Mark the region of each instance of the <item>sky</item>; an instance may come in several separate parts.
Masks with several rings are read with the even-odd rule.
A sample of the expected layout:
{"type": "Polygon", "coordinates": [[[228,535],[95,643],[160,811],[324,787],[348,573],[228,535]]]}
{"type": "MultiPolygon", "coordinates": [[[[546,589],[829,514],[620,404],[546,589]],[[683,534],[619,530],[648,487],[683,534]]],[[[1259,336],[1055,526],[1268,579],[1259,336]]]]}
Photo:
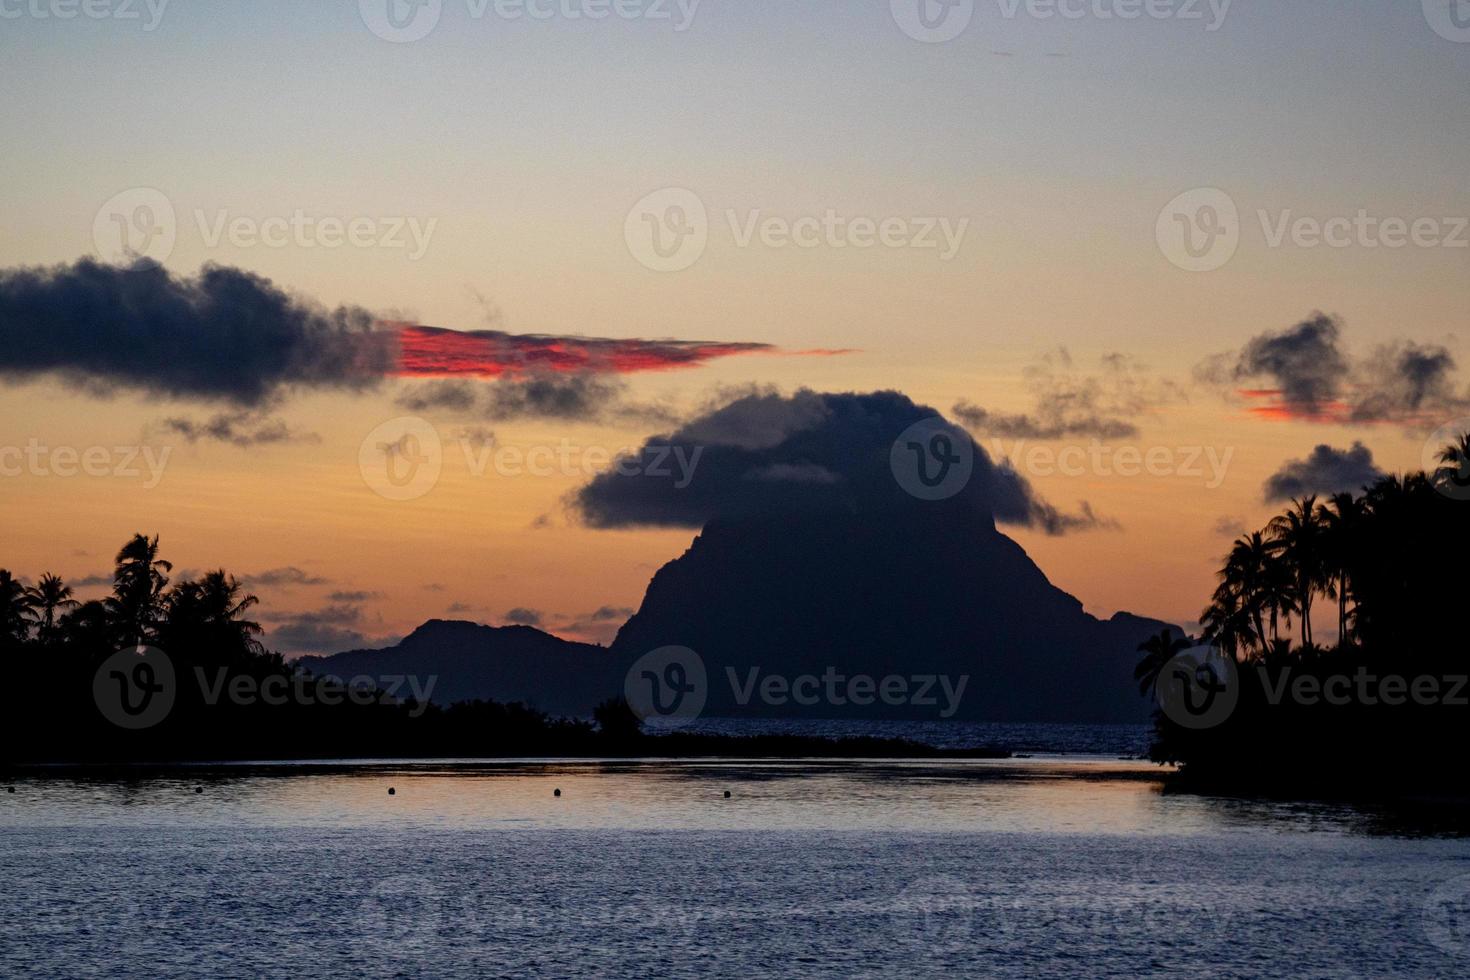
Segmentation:
{"type": "Polygon", "coordinates": [[[0,296],[0,563],[33,580],[44,570],[95,582],[132,532],[157,533],[181,573],[224,566],[249,580],[276,645],[321,653],[400,636],[430,617],[537,622],[562,634],[606,642],[658,567],[688,547],[691,529],[588,528],[568,502],[606,460],[758,386],[838,392],[894,389],[959,421],[1061,511],[1096,518],[1066,534],[1007,527],[1052,578],[1100,616],[1124,609],[1188,625],[1198,616],[1232,536],[1263,524],[1279,505],[1267,492],[1419,467],[1434,430],[1470,417],[1465,338],[1470,206],[1463,100],[1470,77],[1470,5],[1454,0],[932,2],[886,2],[623,0],[276,2],[0,0],[1,157],[0,296]],[[363,376],[282,368],[236,332],[260,321],[204,318],[159,342],[128,333],[126,309],[90,340],[55,270],[124,261],[124,245],[162,267],[167,292],[214,265],[260,278],[302,311],[358,310],[395,345],[435,337],[402,324],[481,332],[467,353],[430,344],[429,368],[397,351],[363,376]],[[365,475],[361,455],[381,425],[418,417],[442,446],[438,480],[413,500],[365,475]],[[2,454],[35,445],[107,452],[90,475],[2,454]],[[527,334],[585,360],[546,378],[527,334]],[[736,345],[705,347],[578,344],[585,337],[736,345]],[[51,268],[25,300],[15,270],[51,268]],[[189,373],[207,335],[214,372],[189,373]],[[535,451],[556,461],[529,469],[515,454],[535,451]]]}

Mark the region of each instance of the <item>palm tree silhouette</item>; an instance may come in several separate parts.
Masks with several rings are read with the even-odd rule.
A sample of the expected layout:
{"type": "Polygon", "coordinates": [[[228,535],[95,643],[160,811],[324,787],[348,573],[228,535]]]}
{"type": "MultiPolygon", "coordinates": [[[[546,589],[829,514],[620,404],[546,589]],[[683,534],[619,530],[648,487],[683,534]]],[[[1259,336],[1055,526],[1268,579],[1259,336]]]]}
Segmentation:
{"type": "Polygon", "coordinates": [[[1254,628],[1253,641],[1262,646],[1267,641],[1263,618],[1265,609],[1269,606],[1273,609],[1273,624],[1275,604],[1272,577],[1273,552],[1271,544],[1262,532],[1256,532],[1236,540],[1222,573],[1222,586],[1238,595],[1240,608],[1254,628]]]}
{"type": "Polygon", "coordinates": [[[45,573],[37,585],[28,590],[32,605],[38,614],[41,639],[49,642],[57,636],[57,612],[73,609],[80,604],[73,597],[73,590],[57,575],[45,573]]]}
{"type": "Polygon", "coordinates": [[[1292,509],[1272,520],[1268,527],[1277,551],[1291,570],[1293,581],[1292,600],[1301,617],[1301,641],[1304,646],[1312,645],[1312,629],[1311,614],[1314,597],[1324,579],[1323,564],[1323,522],[1317,508],[1317,497],[1313,495],[1292,500],[1292,509]]]}
{"type": "Polygon", "coordinates": [[[28,590],[5,569],[0,569],[0,646],[8,650],[20,647],[28,638],[30,629],[35,617],[34,601],[28,590]]]}
{"type": "Polygon", "coordinates": [[[1354,559],[1354,553],[1361,539],[1368,514],[1367,498],[1360,498],[1349,492],[1334,494],[1318,511],[1323,528],[1323,547],[1327,576],[1327,595],[1338,602],[1339,646],[1346,646],[1350,639],[1348,605],[1351,589],[1350,568],[1354,559]]]}
{"type": "Polygon", "coordinates": [[[223,650],[237,654],[262,652],[262,647],[255,638],[263,629],[260,624],[243,618],[246,612],[258,604],[259,600],[254,594],[242,594],[243,587],[238,580],[221,569],[207,573],[201,580],[181,582],[168,594],[167,614],[170,627],[177,629],[197,629],[206,632],[220,644],[223,650]]]}
{"type": "Polygon", "coordinates": [[[165,573],[172,570],[172,563],[158,558],[159,538],[155,535],[152,539],[138,533],[119,552],[115,559],[114,594],[106,602],[118,628],[122,642],[129,644],[143,644],[152,639],[163,612],[162,592],[169,582],[165,573]]]}
{"type": "Polygon", "coordinates": [[[1459,437],[1457,441],[1446,446],[1439,455],[1438,461],[1442,464],[1432,476],[1433,484],[1442,489],[1452,489],[1458,493],[1470,488],[1470,432],[1466,432],[1459,437]]]}
{"type": "Polygon", "coordinates": [[[1166,629],[1139,645],[1138,650],[1146,655],[1135,668],[1134,677],[1139,683],[1139,691],[1141,695],[1146,695],[1155,688],[1163,669],[1179,654],[1193,646],[1189,637],[1175,637],[1172,630],[1166,629]]]}

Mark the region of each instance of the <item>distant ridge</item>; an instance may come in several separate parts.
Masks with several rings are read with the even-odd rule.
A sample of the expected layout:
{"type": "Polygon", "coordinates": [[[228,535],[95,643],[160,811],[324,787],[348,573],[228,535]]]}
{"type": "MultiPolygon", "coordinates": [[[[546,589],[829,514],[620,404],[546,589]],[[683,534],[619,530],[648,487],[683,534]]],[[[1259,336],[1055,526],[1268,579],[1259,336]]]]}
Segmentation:
{"type": "Polygon", "coordinates": [[[423,624],[394,647],[376,650],[355,650],[324,657],[309,656],[294,662],[317,675],[332,675],[347,679],[358,674],[377,677],[400,675],[435,676],[432,702],[443,705],[475,699],[522,702],[553,715],[588,717],[595,704],[621,691],[621,672],[605,647],[568,641],[528,626],[495,627],[466,622],[434,619],[423,624]]]}

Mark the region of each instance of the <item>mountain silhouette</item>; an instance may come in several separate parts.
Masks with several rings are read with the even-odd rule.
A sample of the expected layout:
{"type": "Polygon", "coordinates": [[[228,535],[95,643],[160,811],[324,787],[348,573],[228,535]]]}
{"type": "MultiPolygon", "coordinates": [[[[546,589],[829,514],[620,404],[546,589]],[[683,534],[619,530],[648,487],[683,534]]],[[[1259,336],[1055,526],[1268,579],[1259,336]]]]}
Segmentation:
{"type": "Polygon", "coordinates": [[[1122,613],[1105,622],[1086,613],[1080,601],[1053,585],[1019,545],[996,529],[989,515],[960,501],[937,505],[897,507],[846,514],[778,514],[710,524],[683,555],[655,574],[641,608],[620,631],[610,649],[624,663],[666,645],[686,646],[699,654],[709,675],[709,694],[704,713],[711,716],[937,718],[940,705],[776,705],[746,694],[752,677],[839,674],[871,677],[941,675],[970,677],[954,717],[1000,721],[1134,722],[1146,721],[1150,706],[1138,697],[1131,680],[1139,643],[1170,624],[1122,613]]]}
{"type": "Polygon", "coordinates": [[[621,692],[622,672],[605,647],[568,641],[527,626],[494,627],[459,621],[429,620],[392,648],[349,651],[326,657],[302,657],[294,663],[318,676],[332,676],[348,681],[355,676],[384,677],[413,675],[423,680],[435,678],[430,701],[442,705],[477,699],[525,703],[549,714],[572,717],[590,717],[593,706],[621,692]]]}

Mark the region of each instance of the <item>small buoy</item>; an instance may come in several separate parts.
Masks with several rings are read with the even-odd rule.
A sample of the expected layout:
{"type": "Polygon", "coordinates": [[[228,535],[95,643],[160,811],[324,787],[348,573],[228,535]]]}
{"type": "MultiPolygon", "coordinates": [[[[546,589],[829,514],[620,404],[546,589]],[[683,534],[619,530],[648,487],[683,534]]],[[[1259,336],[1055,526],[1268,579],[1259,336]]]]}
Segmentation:
{"type": "Polygon", "coordinates": [[[202,794],[204,791],[202,787],[196,787],[195,789],[195,793],[198,794],[202,794]]]}
{"type": "Polygon", "coordinates": [[[554,790],[554,797],[560,798],[563,792],[558,788],[554,790]]]}
{"type": "Polygon", "coordinates": [[[729,800],[732,796],[732,793],[727,790],[724,793],[724,798],[729,800]]]}
{"type": "Polygon", "coordinates": [[[7,787],[7,792],[11,794],[15,794],[15,789],[12,785],[12,787],[7,787]]]}
{"type": "Polygon", "coordinates": [[[396,795],[396,789],[392,787],[388,788],[388,796],[392,796],[396,795]]]}

